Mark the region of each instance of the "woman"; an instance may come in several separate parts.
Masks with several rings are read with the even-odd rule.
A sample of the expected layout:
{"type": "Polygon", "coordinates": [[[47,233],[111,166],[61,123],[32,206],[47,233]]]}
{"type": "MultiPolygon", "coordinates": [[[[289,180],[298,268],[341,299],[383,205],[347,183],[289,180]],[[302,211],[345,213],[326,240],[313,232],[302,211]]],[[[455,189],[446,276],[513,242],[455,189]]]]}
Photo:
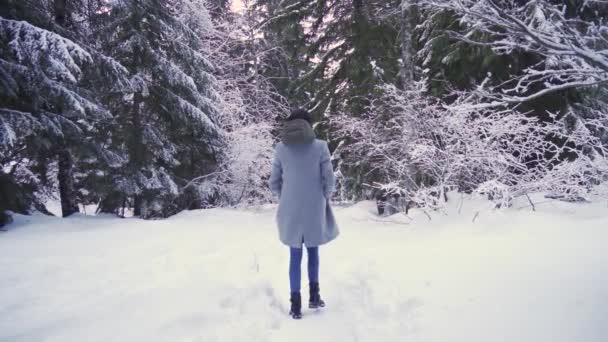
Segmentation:
{"type": "Polygon", "coordinates": [[[329,203],[335,184],[329,149],[326,142],[316,138],[311,126],[312,118],[306,110],[299,109],[292,112],[282,128],[281,141],[276,147],[270,180],[271,190],[279,199],[277,218],[280,241],[290,247],[290,257],[289,274],[291,294],[291,306],[290,315],[295,319],[301,319],[301,298],[300,291],[302,244],[306,246],[308,255],[309,301],[309,308],[318,308],[326,306],[319,293],[319,260],[318,247],[335,239],[340,234],[329,203]]]}

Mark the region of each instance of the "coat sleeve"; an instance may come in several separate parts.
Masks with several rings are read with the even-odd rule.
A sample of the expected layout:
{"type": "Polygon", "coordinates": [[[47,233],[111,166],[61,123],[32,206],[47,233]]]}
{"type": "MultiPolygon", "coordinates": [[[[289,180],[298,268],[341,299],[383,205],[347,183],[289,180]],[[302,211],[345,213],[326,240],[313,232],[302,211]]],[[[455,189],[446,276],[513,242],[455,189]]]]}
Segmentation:
{"type": "Polygon", "coordinates": [[[269,182],[270,190],[275,196],[280,197],[283,183],[282,176],[282,167],[281,162],[276,149],[275,148],[275,152],[272,164],[271,173],[269,182]]]}
{"type": "Polygon", "coordinates": [[[333,169],[330,152],[328,146],[325,141],[323,144],[323,149],[321,157],[321,161],[320,165],[322,185],[324,194],[327,199],[330,199],[335,189],[335,181],[333,169]]]}

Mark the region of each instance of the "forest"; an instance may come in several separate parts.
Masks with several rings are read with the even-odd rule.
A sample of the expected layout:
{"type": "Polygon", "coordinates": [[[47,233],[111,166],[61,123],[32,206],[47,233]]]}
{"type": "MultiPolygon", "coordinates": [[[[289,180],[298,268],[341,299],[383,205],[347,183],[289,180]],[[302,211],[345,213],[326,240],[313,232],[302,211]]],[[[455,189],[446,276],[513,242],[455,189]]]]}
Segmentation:
{"type": "Polygon", "coordinates": [[[333,201],[348,202],[395,195],[403,206],[441,210],[455,193],[475,194],[491,200],[497,208],[509,207],[514,200],[538,194],[565,201],[583,202],[592,196],[608,196],[608,0],[165,0],[0,0],[0,225],[10,221],[11,214],[48,213],[46,202],[60,200],[62,216],[69,216],[92,204],[97,212],[148,219],[164,218],[189,209],[249,206],[273,201],[268,185],[274,145],[278,140],[278,127],[293,107],[308,109],[315,119],[315,133],[330,144],[338,190],[333,201]]]}

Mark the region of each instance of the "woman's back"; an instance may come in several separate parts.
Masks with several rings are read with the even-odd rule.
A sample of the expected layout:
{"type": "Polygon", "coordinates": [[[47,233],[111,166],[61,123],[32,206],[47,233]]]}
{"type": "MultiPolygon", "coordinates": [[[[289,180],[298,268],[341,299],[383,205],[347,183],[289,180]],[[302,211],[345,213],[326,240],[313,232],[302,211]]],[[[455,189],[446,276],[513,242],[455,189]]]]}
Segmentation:
{"type": "Polygon", "coordinates": [[[322,193],[322,182],[320,165],[326,143],[323,141],[315,139],[311,143],[301,144],[289,144],[279,143],[276,148],[277,150],[277,155],[281,160],[283,167],[282,171],[283,191],[295,191],[303,195],[315,193],[315,194],[322,193]]]}
{"type": "Polygon", "coordinates": [[[315,138],[310,124],[304,120],[299,120],[286,121],[282,134],[282,142],[276,146],[270,182],[271,191],[279,197],[279,206],[277,214],[277,220],[280,238],[284,244],[294,247],[301,246],[303,241],[307,246],[317,246],[331,241],[339,234],[329,204],[329,200],[334,187],[334,179],[329,150],[326,142],[315,138]]]}

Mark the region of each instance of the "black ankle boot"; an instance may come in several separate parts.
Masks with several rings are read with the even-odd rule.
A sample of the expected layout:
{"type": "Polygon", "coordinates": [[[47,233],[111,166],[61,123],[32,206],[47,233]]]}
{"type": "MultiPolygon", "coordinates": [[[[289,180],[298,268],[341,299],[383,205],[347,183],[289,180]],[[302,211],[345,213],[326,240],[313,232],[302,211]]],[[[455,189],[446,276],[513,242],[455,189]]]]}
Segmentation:
{"type": "Polygon", "coordinates": [[[300,292],[293,292],[292,291],[290,300],[291,304],[290,314],[294,319],[298,319],[302,318],[301,307],[301,297],[300,292]]]}
{"type": "Polygon", "coordinates": [[[309,301],[309,308],[320,308],[325,307],[325,302],[321,299],[320,294],[319,282],[311,282],[309,285],[310,294],[309,301]]]}

